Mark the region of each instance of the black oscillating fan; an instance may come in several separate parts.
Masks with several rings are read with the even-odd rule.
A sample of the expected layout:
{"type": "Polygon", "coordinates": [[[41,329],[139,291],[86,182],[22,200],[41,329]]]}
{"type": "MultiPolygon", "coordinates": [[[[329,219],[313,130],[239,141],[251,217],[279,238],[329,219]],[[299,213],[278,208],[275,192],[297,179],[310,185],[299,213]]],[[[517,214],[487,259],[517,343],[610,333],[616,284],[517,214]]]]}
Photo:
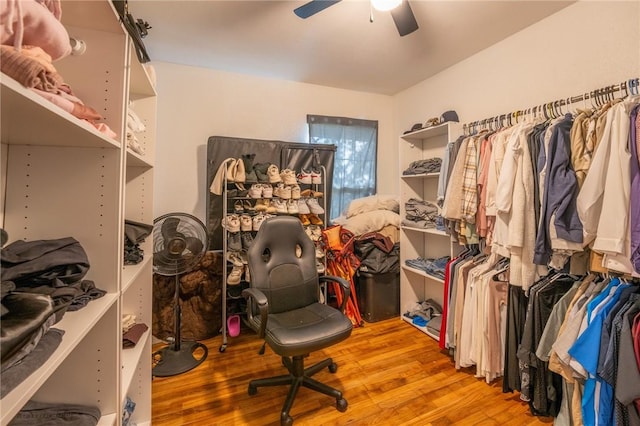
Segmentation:
{"type": "Polygon", "coordinates": [[[207,347],[199,342],[181,342],[181,310],[179,300],[180,290],[179,275],[189,271],[196,266],[203,256],[208,245],[206,227],[197,217],[184,213],[171,213],[159,217],[154,220],[153,235],[153,246],[154,250],[153,259],[154,273],[165,276],[175,276],[174,307],[175,322],[173,343],[153,353],[153,358],[156,363],[152,371],[153,376],[165,377],[180,374],[193,369],[204,361],[208,352],[207,347]],[[195,353],[197,349],[202,349],[204,353],[200,358],[195,353]]]}

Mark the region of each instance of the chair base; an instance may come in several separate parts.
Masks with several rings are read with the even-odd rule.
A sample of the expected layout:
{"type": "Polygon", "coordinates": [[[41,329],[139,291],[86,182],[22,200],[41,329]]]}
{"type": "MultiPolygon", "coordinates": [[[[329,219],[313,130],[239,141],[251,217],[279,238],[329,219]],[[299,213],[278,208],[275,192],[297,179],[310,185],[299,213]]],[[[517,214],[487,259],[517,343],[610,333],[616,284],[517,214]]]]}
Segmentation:
{"type": "Polygon", "coordinates": [[[336,408],[341,412],[346,411],[348,404],[346,400],[342,397],[342,392],[334,388],[320,382],[310,377],[327,367],[331,373],[337,372],[337,364],[333,363],[332,359],[328,358],[310,367],[304,368],[304,355],[290,357],[282,357],[283,365],[288,369],[289,374],[266,378],[253,380],[249,383],[248,392],[249,395],[256,395],[258,387],[286,385],[290,385],[289,391],[281,411],[281,425],[292,425],[293,419],[289,413],[299,389],[302,386],[335,398],[336,400],[336,408]]]}

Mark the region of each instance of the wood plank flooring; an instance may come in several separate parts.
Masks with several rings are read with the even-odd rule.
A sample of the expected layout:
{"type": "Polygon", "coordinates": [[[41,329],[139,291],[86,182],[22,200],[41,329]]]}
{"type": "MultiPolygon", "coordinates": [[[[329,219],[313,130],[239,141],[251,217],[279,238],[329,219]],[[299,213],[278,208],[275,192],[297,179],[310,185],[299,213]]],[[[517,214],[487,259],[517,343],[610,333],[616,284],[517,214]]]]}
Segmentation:
{"type": "MultiPolygon", "coordinates": [[[[330,356],[339,366],[336,375],[324,370],[313,377],[341,390],[350,405],[345,413],[337,412],[334,399],[305,388],[300,389],[291,411],[295,425],[537,425],[552,424],[554,419],[536,417],[530,414],[527,404],[519,400],[519,394],[502,394],[500,379],[488,385],[483,379],[474,378],[475,369],[455,370],[452,359],[438,348],[437,342],[397,318],[357,327],[349,339],[324,351],[312,353],[306,361],[306,366],[330,356]]],[[[262,343],[250,330],[243,328],[240,336],[230,339],[225,353],[220,353],[218,349],[222,341],[220,336],[202,342],[210,349],[207,359],[197,368],[177,376],[152,379],[152,425],[157,426],[198,425],[279,425],[279,414],[287,392],[287,387],[262,387],[254,397],[247,394],[247,386],[250,379],[286,373],[279,357],[268,348],[263,356],[257,353],[262,343]]]]}

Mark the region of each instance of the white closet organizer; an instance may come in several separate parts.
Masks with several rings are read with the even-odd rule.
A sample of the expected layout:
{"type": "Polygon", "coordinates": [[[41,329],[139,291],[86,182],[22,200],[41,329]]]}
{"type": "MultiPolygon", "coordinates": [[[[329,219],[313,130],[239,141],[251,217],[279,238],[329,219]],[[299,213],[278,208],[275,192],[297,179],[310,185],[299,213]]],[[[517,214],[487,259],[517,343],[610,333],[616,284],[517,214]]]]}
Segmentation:
{"type": "Polygon", "coordinates": [[[0,195],[3,202],[0,210],[2,226],[9,234],[9,241],[51,239],[71,236],[78,240],[86,252],[91,266],[85,278],[108,293],[76,312],[67,312],[62,320],[53,327],[65,330],[61,344],[47,361],[0,401],[0,425],[6,425],[29,400],[98,406],[102,414],[99,425],[120,425],[123,404],[128,395],[136,404],[132,420],[139,425],[151,424],[151,339],[152,237],[143,244],[144,261],[134,266],[124,266],[124,220],[128,219],[149,224],[153,223],[153,172],[156,117],[156,92],[145,69],[137,60],[128,35],[120,23],[116,12],[109,0],[71,1],[62,0],[62,21],[71,36],[87,43],[86,52],[80,56],[70,56],[55,63],[55,67],[77,96],[104,116],[104,121],[118,136],[113,139],[35,94],[4,74],[0,74],[2,164],[0,195]],[[145,150],[144,156],[126,149],[125,127],[129,99],[132,107],[148,129],[137,137],[145,150]],[[148,325],[149,329],[133,349],[122,350],[121,314],[135,313],[137,321],[148,325]]]}
{"type": "MultiPolygon", "coordinates": [[[[451,240],[449,235],[434,228],[430,229],[422,229],[402,225],[400,233],[400,259],[401,263],[400,282],[400,302],[401,318],[415,327],[434,338],[438,340],[438,336],[433,335],[424,327],[412,324],[410,319],[403,315],[411,306],[428,299],[432,299],[443,305],[443,281],[420,270],[406,265],[405,261],[409,259],[424,258],[438,258],[444,256],[453,256],[459,252],[459,246],[451,240]]],[[[436,203],[439,173],[432,173],[413,175],[401,175],[413,161],[434,158],[442,158],[446,146],[449,141],[454,141],[456,137],[457,123],[448,122],[443,124],[402,135],[400,139],[400,212],[401,218],[405,218],[405,203],[412,198],[436,203]]]]}

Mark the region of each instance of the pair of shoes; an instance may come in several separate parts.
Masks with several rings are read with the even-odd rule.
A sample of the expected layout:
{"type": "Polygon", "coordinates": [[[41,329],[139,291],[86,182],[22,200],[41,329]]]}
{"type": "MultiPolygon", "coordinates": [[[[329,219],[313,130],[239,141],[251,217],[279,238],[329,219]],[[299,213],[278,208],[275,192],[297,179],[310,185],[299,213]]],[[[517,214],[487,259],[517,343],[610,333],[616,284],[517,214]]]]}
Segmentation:
{"type": "Polygon", "coordinates": [[[280,183],[274,188],[273,193],[274,196],[284,199],[291,199],[292,197],[292,191],[290,186],[285,186],[284,184],[280,183]]]}
{"type": "Polygon", "coordinates": [[[305,200],[303,199],[299,199],[297,203],[298,203],[298,210],[300,214],[310,214],[311,212],[305,200]]]}
{"type": "Polygon", "coordinates": [[[273,199],[272,201],[271,199],[271,204],[275,209],[274,213],[285,214],[289,211],[287,211],[287,206],[286,201],[279,199],[273,199]]]}
{"type": "Polygon", "coordinates": [[[237,337],[240,333],[240,316],[236,314],[232,315],[227,318],[227,328],[229,336],[233,337],[237,337]]]}
{"type": "Polygon", "coordinates": [[[228,214],[222,221],[222,227],[226,229],[227,231],[231,233],[235,233],[240,231],[240,220],[238,215],[236,214],[228,214]]]}
{"type": "Polygon", "coordinates": [[[315,214],[311,213],[309,214],[299,214],[299,217],[301,221],[304,226],[311,225],[322,225],[323,223],[322,219],[321,219],[315,214]]]}
{"type": "Polygon", "coordinates": [[[285,169],[281,171],[280,176],[282,180],[282,182],[286,185],[297,185],[296,175],[294,171],[290,169],[285,169]]]}
{"type": "Polygon", "coordinates": [[[319,198],[324,196],[323,192],[314,191],[311,189],[306,189],[302,191],[301,190],[300,196],[303,197],[308,197],[319,198]]]}
{"type": "Polygon", "coordinates": [[[276,201],[280,201],[281,200],[267,199],[258,199],[256,202],[255,206],[255,210],[259,212],[268,213],[276,213],[277,211],[277,205],[276,201]]]}
{"type": "Polygon", "coordinates": [[[273,194],[273,187],[268,184],[253,184],[250,188],[248,192],[248,196],[255,199],[266,198],[272,198],[273,194]]]}
{"type": "Polygon", "coordinates": [[[310,171],[305,171],[303,168],[297,176],[298,181],[303,184],[318,184],[316,185],[322,184],[321,175],[320,173],[314,170],[310,171]]]}
{"type": "Polygon", "coordinates": [[[307,214],[299,214],[298,216],[303,226],[306,226],[311,224],[307,214]]]}
{"type": "Polygon", "coordinates": [[[272,205],[275,205],[275,213],[282,214],[299,214],[298,206],[297,202],[291,199],[286,201],[282,200],[275,199],[271,201],[272,205]]]}
{"type": "Polygon", "coordinates": [[[253,231],[258,231],[265,219],[272,216],[273,215],[267,214],[259,214],[253,217],[253,231]]]}

